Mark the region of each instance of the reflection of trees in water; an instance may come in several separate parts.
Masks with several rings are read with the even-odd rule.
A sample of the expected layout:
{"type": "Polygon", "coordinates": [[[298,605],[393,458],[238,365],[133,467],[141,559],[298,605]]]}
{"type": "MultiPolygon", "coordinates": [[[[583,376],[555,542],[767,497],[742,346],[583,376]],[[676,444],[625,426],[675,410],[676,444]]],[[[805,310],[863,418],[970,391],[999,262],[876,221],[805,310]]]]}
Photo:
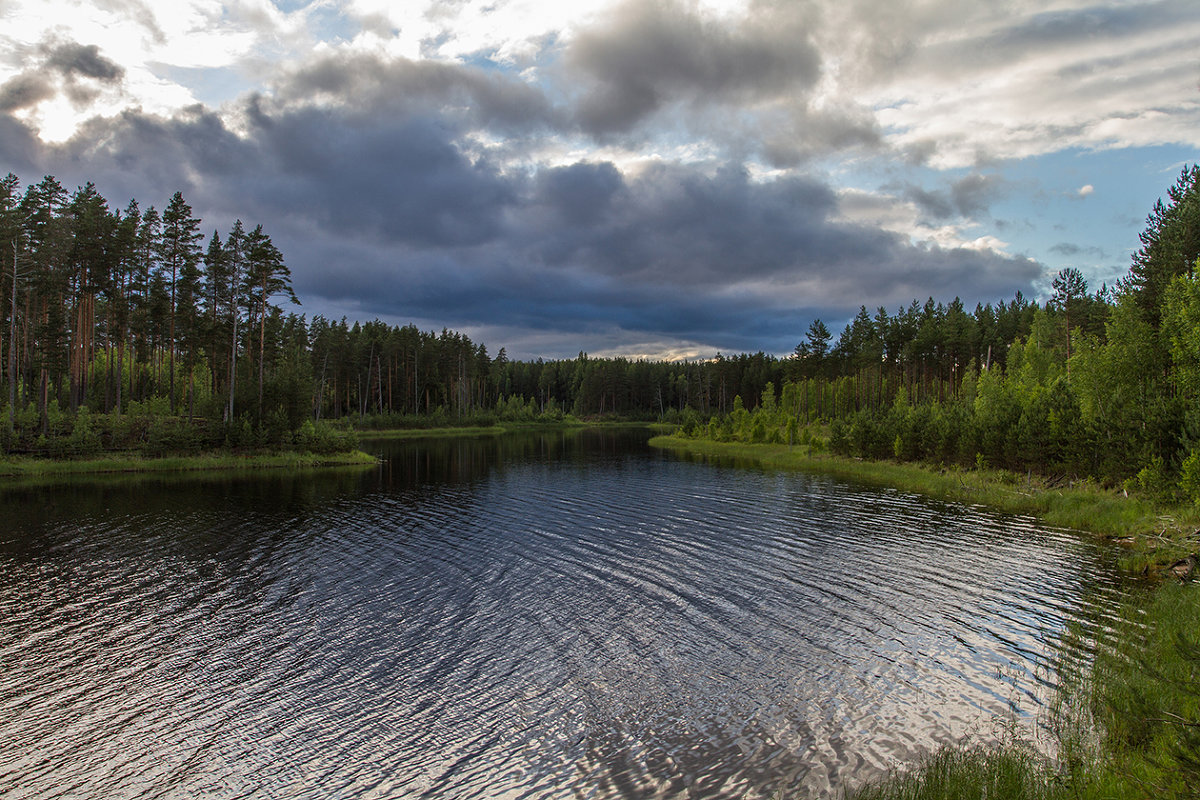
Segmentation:
{"type": "Polygon", "coordinates": [[[449,437],[414,440],[364,440],[363,448],[382,457],[384,464],[380,490],[410,489],[428,485],[471,485],[515,465],[525,466],[532,463],[573,462],[583,465],[594,464],[598,454],[616,456],[629,452],[631,446],[644,443],[650,435],[646,429],[604,429],[571,428],[471,437],[449,437]]]}
{"type": "Polygon", "coordinates": [[[47,483],[28,483],[14,482],[0,488],[0,497],[5,507],[8,529],[50,523],[65,516],[80,520],[95,516],[107,519],[127,513],[136,516],[159,513],[167,520],[180,508],[203,509],[303,510],[323,503],[337,496],[358,490],[363,481],[364,471],[361,467],[297,469],[268,469],[253,471],[199,471],[174,474],[113,474],[66,476],[47,483]]]}

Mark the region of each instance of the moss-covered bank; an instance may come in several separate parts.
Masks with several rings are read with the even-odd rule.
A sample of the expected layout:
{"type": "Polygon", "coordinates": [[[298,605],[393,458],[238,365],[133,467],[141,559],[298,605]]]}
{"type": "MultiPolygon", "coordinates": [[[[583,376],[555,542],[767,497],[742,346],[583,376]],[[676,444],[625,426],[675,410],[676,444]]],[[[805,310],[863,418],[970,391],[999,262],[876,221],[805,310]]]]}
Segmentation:
{"type": "Polygon", "coordinates": [[[361,439],[412,439],[489,436],[525,432],[606,428],[644,428],[663,433],[673,431],[678,426],[665,424],[618,420],[592,420],[569,417],[555,421],[511,422],[499,422],[493,425],[483,426],[473,425],[424,428],[366,429],[356,430],[361,439]]]}
{"type": "Polygon", "coordinates": [[[1049,525],[1092,532],[1121,542],[1130,550],[1123,567],[1133,572],[1150,572],[1170,565],[1200,549],[1195,533],[1200,529],[1200,509],[1187,506],[1168,506],[1145,496],[1104,489],[1087,481],[1051,480],[1035,475],[1020,475],[1000,470],[933,467],[918,464],[863,460],[835,455],[814,447],[701,440],[666,435],[652,438],[649,444],[707,458],[722,459],[770,468],[813,472],[951,501],[986,506],[1002,512],[1035,516],[1049,525]]]}
{"type": "Polygon", "coordinates": [[[130,473],[175,473],[218,470],[236,470],[290,469],[341,466],[370,466],[379,463],[374,456],[358,450],[344,453],[322,454],[294,451],[242,454],[227,452],[216,452],[184,456],[150,457],[134,455],[108,455],[103,457],[79,459],[58,459],[11,457],[0,460],[0,479],[38,479],[72,475],[130,473]]]}

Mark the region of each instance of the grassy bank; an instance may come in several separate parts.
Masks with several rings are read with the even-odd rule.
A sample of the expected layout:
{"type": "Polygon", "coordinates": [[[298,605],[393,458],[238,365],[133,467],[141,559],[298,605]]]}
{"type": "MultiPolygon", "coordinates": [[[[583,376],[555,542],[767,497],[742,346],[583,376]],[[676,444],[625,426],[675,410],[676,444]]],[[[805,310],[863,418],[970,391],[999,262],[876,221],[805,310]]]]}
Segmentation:
{"type": "Polygon", "coordinates": [[[305,452],[283,452],[263,454],[241,454],[218,452],[176,457],[113,456],[68,460],[15,457],[0,460],[0,479],[44,479],[59,476],[128,473],[176,473],[215,470],[238,470],[289,469],[340,466],[363,466],[377,464],[376,457],[360,451],[346,453],[316,454],[305,452]]]}
{"type": "Polygon", "coordinates": [[[369,440],[377,439],[390,440],[459,437],[470,437],[499,435],[507,432],[504,427],[497,425],[491,426],[475,426],[453,427],[364,430],[358,432],[361,438],[369,440]]]}
{"type": "Polygon", "coordinates": [[[1200,586],[1170,581],[1123,609],[1118,623],[1095,644],[1095,661],[1060,675],[1059,695],[1046,720],[1056,737],[1057,757],[1051,759],[1019,739],[995,744],[966,744],[942,749],[911,770],[895,773],[885,781],[851,790],[849,800],[944,800],[974,798],[1004,798],[1010,800],[1181,800],[1200,796],[1200,659],[1200,586]]]}
{"type": "Polygon", "coordinates": [[[868,461],[834,455],[808,447],[689,439],[676,436],[656,436],[649,442],[654,446],[673,449],[697,456],[760,465],[767,468],[813,472],[944,500],[987,506],[1002,512],[1035,516],[1049,525],[1088,531],[1121,541],[1130,550],[1123,567],[1134,572],[1147,572],[1169,565],[1200,548],[1194,534],[1200,527],[1200,509],[1184,506],[1167,506],[1147,497],[1103,489],[1089,482],[1053,481],[1034,475],[1022,475],[996,470],[931,467],[918,464],[868,461]]]}
{"type": "Polygon", "coordinates": [[[1134,598],[1092,646],[1096,657],[1090,664],[1060,664],[1058,695],[1045,721],[1055,737],[1056,758],[1043,755],[1032,744],[1016,739],[998,743],[968,742],[941,750],[913,768],[899,771],[885,781],[852,790],[847,796],[856,800],[943,800],[977,798],[1057,800],[1121,800],[1200,797],[1200,598],[1200,585],[1181,582],[1162,568],[1200,547],[1192,532],[1200,526],[1200,514],[1195,507],[1168,506],[1149,498],[1101,489],[1093,484],[1059,481],[992,470],[945,469],[905,463],[861,461],[799,446],[724,442],[659,435],[650,443],[701,457],[769,468],[814,472],[946,500],[987,506],[1008,513],[1036,516],[1052,525],[1091,531],[1120,541],[1132,549],[1123,566],[1135,572],[1157,571],[1162,580],[1134,598]]]}
{"type": "Polygon", "coordinates": [[[512,433],[597,428],[647,428],[661,432],[671,431],[677,426],[654,423],[631,422],[616,420],[592,420],[568,418],[559,421],[501,422],[488,426],[469,425],[460,427],[446,426],[431,428],[366,429],[356,431],[362,439],[416,439],[500,435],[512,433]]]}

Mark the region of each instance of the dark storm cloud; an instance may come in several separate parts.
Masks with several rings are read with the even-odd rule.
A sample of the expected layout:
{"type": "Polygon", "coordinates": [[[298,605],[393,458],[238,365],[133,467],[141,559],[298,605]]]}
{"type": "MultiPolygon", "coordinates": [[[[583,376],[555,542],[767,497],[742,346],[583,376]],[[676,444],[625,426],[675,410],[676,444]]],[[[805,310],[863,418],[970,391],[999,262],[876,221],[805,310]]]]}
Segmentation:
{"type": "Polygon", "coordinates": [[[998,176],[973,173],[952,182],[945,190],[929,190],[915,184],[891,185],[884,188],[900,192],[902,196],[916,204],[924,214],[934,219],[943,220],[956,216],[972,218],[986,215],[989,211],[991,203],[1003,195],[1007,188],[1006,182],[998,176]]]}
{"type": "Polygon", "coordinates": [[[789,93],[803,97],[820,77],[820,55],[803,30],[774,28],[757,24],[752,19],[734,23],[703,19],[693,10],[674,2],[632,2],[618,9],[603,28],[585,31],[570,44],[566,56],[568,66],[590,82],[576,112],[582,129],[597,135],[626,132],[648,116],[673,103],[743,101],[789,93]]]}
{"type": "Polygon", "coordinates": [[[5,113],[0,113],[0,168],[0,172],[6,173],[11,170],[19,175],[26,175],[33,177],[31,173],[41,170],[44,162],[42,157],[43,149],[40,141],[29,127],[15,118],[5,113]]]}
{"type": "Polygon", "coordinates": [[[505,132],[554,123],[556,114],[542,92],[513,77],[467,66],[429,61],[391,60],[362,55],[324,57],[291,73],[279,82],[274,95],[280,103],[304,105],[319,98],[378,113],[385,109],[400,113],[422,112],[465,116],[472,124],[505,132]]]}
{"type": "Polygon", "coordinates": [[[862,243],[846,240],[834,233],[825,220],[835,209],[835,196],[825,185],[801,179],[787,179],[754,185],[741,168],[725,168],[710,176],[691,168],[675,165],[656,165],[618,188],[605,186],[609,199],[604,214],[588,219],[587,227],[572,227],[556,217],[546,220],[541,210],[555,204],[538,199],[528,207],[535,212],[525,226],[539,234],[526,245],[530,260],[540,263],[584,266],[593,274],[635,279],[648,285],[715,286],[738,280],[768,278],[792,264],[801,250],[815,259],[841,257],[862,243]]]}
{"type": "MultiPolygon", "coordinates": [[[[755,181],[737,164],[714,170],[663,162],[630,175],[605,162],[510,170],[482,155],[474,138],[480,118],[442,100],[487,95],[498,103],[484,116],[518,125],[514,108],[542,108],[469,69],[425,72],[402,64],[391,74],[328,64],[292,77],[286,97],[247,97],[236,134],[220,116],[199,105],[167,119],[132,110],[112,119],[93,119],[68,143],[29,150],[28,130],[0,115],[0,154],[23,152],[36,163],[26,182],[54,173],[69,187],[92,179],[116,207],[133,197],[160,207],[175,190],[182,190],[209,232],[240,217],[249,224],[263,222],[285,254],[307,314],[349,309],[362,318],[433,320],[452,328],[488,326],[559,333],[566,352],[586,346],[590,335],[693,340],[716,349],[789,351],[813,314],[831,321],[850,316],[860,304],[899,306],[936,288],[943,296],[989,301],[1031,288],[1041,266],[995,253],[913,246],[901,234],[841,221],[836,194],[821,181],[794,177],[755,181]],[[305,100],[346,90],[356,97],[348,105],[305,100]]],[[[967,182],[953,201],[969,207],[986,187],[967,182]]]]}
{"type": "Polygon", "coordinates": [[[710,342],[714,348],[791,350],[803,326],[798,320],[807,312],[832,320],[848,318],[859,305],[898,307],[936,287],[939,298],[993,301],[1029,288],[1042,271],[1038,264],[987,252],[913,247],[895,233],[833,222],[835,196],[820,183],[796,180],[757,184],[733,167],[709,176],[682,166],[661,166],[628,181],[609,164],[578,164],[542,171],[530,185],[514,185],[503,238],[486,248],[428,248],[405,238],[396,251],[358,244],[351,254],[329,252],[325,264],[352,263],[354,268],[328,269],[310,285],[315,294],[383,316],[400,316],[398,304],[407,302],[409,316],[560,332],[575,343],[612,326],[642,336],[710,342]],[[587,196],[589,203],[562,202],[587,196]]]}
{"type": "Polygon", "coordinates": [[[113,85],[119,84],[124,75],[124,69],[102,55],[97,45],[84,45],[73,42],[49,42],[39,47],[40,64],[35,68],[23,71],[0,85],[0,113],[8,113],[33,106],[56,95],[62,90],[75,104],[82,106],[96,97],[99,92],[91,82],[113,85]],[[87,83],[80,82],[80,78],[88,79],[87,83]]]}
{"type": "Polygon", "coordinates": [[[987,213],[991,203],[1003,194],[1006,188],[1005,180],[998,176],[973,173],[953,183],[950,189],[950,195],[959,214],[965,217],[972,217],[987,213]]]}
{"type": "Polygon", "coordinates": [[[47,47],[46,65],[68,77],[80,76],[90,78],[106,83],[116,83],[124,76],[124,69],[101,54],[98,46],[71,42],[47,47]]]}
{"type": "Polygon", "coordinates": [[[261,160],[256,171],[235,176],[241,195],[266,211],[277,211],[317,226],[332,235],[364,235],[379,241],[433,247],[476,246],[498,235],[504,210],[513,202],[514,184],[483,158],[471,158],[461,147],[460,135],[452,122],[430,115],[368,115],[308,106],[271,111],[255,106],[251,142],[261,160]]]}
{"type": "MultiPolygon", "coordinates": [[[[211,192],[215,205],[224,191],[239,191],[234,181],[262,169],[261,160],[255,146],[234,134],[216,114],[199,104],[183,110],[171,118],[164,118],[137,111],[127,111],[111,119],[95,118],[86,123],[72,139],[63,145],[47,148],[48,172],[58,171],[65,184],[94,180],[109,197],[122,198],[136,197],[143,203],[159,206],[176,191],[183,191],[195,205],[197,200],[208,202],[205,192],[211,192]]],[[[234,203],[245,202],[239,197],[229,199],[234,203]]]]}
{"type": "Polygon", "coordinates": [[[541,206],[547,219],[552,219],[554,226],[587,226],[603,222],[608,216],[615,198],[624,188],[624,181],[619,171],[610,162],[601,164],[579,163],[570,166],[544,169],[537,174],[533,207],[541,206]]]}
{"type": "Polygon", "coordinates": [[[915,185],[909,185],[904,188],[904,196],[916,204],[925,214],[936,219],[942,220],[953,216],[955,209],[947,194],[935,191],[930,191],[915,185]]]}
{"type": "Polygon", "coordinates": [[[32,106],[55,95],[54,85],[44,76],[37,73],[24,73],[16,76],[0,85],[0,113],[7,113],[32,106]]]}

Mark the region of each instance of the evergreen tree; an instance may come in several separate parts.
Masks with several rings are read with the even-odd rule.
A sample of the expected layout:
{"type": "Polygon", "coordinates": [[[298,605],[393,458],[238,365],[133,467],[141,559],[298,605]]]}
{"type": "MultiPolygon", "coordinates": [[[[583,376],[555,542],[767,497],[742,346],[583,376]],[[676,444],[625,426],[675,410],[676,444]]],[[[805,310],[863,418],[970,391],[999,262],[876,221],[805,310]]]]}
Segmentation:
{"type": "Polygon", "coordinates": [[[117,341],[116,372],[114,384],[116,414],[121,414],[122,408],[126,347],[131,325],[133,305],[131,296],[137,272],[137,256],[138,234],[142,217],[137,201],[131,200],[122,215],[117,218],[114,244],[113,275],[107,286],[106,298],[110,316],[110,339],[115,337],[117,341]]]}
{"type": "Polygon", "coordinates": [[[1159,199],[1147,219],[1147,227],[1139,236],[1142,246],[1133,257],[1130,273],[1120,286],[1132,294],[1138,306],[1154,329],[1158,329],[1166,291],[1172,279],[1178,275],[1190,273],[1200,252],[1200,165],[1193,165],[1183,169],[1175,184],[1168,191],[1168,204],[1159,199]]]}
{"type": "Polygon", "coordinates": [[[200,220],[192,217],[192,209],[184,200],[181,192],[176,192],[163,212],[161,233],[157,243],[157,255],[165,275],[169,294],[169,319],[167,336],[169,349],[169,395],[172,414],[176,408],[175,371],[175,357],[179,342],[176,335],[177,319],[182,316],[188,344],[193,343],[195,338],[191,329],[195,316],[197,295],[199,295],[201,278],[198,266],[200,259],[200,220]],[[186,304],[180,315],[180,299],[186,304]]]}
{"type": "Polygon", "coordinates": [[[0,242],[4,245],[0,252],[1,260],[11,251],[11,261],[7,264],[11,269],[11,281],[0,281],[0,298],[5,290],[9,291],[8,302],[0,305],[9,315],[9,336],[7,342],[7,375],[9,411],[8,418],[8,430],[11,435],[14,429],[17,394],[17,306],[20,242],[23,231],[19,194],[20,182],[16,175],[8,173],[0,183],[0,242]]]}
{"type": "Polygon", "coordinates": [[[90,182],[73,194],[69,210],[72,220],[72,239],[70,271],[71,314],[70,387],[69,403],[73,412],[86,398],[88,374],[94,350],[94,337],[96,325],[96,298],[108,288],[113,267],[111,259],[115,252],[114,234],[116,229],[116,221],[109,211],[106,202],[90,182]]]}
{"type": "Polygon", "coordinates": [[[228,281],[227,311],[229,322],[230,340],[228,400],[226,405],[224,417],[226,422],[232,422],[234,418],[236,389],[238,341],[238,330],[244,294],[243,286],[246,264],[247,240],[242,221],[238,219],[228,235],[223,250],[226,266],[228,281]]]}
{"type": "Polygon", "coordinates": [[[300,304],[291,286],[291,272],[284,263],[283,256],[263,230],[262,225],[258,225],[246,238],[246,271],[244,280],[245,294],[250,300],[259,324],[258,390],[259,411],[261,415],[263,395],[265,340],[266,321],[271,298],[283,293],[295,306],[300,304]]]}
{"type": "Polygon", "coordinates": [[[1081,272],[1074,268],[1064,268],[1057,273],[1052,283],[1054,293],[1051,300],[1051,305],[1062,313],[1064,321],[1067,363],[1069,376],[1069,360],[1071,356],[1071,342],[1072,318],[1079,322],[1080,306],[1086,301],[1088,286],[1081,272]]]}

